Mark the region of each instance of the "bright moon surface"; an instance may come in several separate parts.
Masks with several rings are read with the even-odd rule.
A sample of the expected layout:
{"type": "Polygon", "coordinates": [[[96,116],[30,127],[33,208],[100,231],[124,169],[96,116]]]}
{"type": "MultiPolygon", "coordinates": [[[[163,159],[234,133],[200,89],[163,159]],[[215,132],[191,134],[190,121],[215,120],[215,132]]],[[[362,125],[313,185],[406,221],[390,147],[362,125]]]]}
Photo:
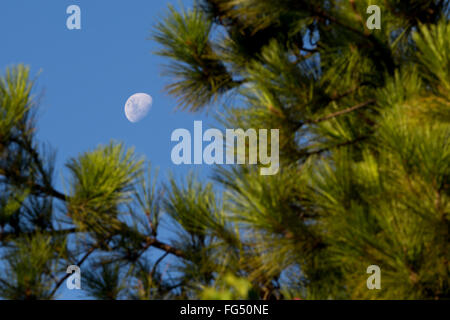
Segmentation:
{"type": "Polygon", "coordinates": [[[150,109],[152,105],[152,98],[150,95],[143,93],[137,93],[129,97],[125,105],[125,114],[127,118],[130,122],[135,123],[141,120],[146,116],[150,109]]]}

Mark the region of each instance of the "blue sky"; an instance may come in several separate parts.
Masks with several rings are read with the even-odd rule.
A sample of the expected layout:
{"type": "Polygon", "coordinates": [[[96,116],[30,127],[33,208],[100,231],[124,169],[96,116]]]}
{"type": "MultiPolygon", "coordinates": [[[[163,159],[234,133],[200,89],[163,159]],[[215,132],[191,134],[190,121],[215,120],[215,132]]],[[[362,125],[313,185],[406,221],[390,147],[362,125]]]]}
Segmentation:
{"type": "Polygon", "coordinates": [[[130,1],[84,0],[53,1],[49,0],[2,0],[0,4],[0,27],[3,31],[0,64],[3,73],[6,67],[18,63],[25,63],[31,67],[32,75],[38,75],[35,93],[41,96],[38,123],[38,138],[57,149],[57,168],[62,168],[67,159],[81,152],[95,148],[99,144],[106,144],[112,139],[125,142],[126,146],[134,146],[137,152],[146,156],[154,166],[160,167],[162,173],[172,168],[181,174],[190,168],[173,166],[169,153],[175,144],[170,141],[171,132],[177,128],[193,129],[193,120],[203,120],[212,123],[212,117],[175,110],[176,102],[163,89],[169,80],[161,76],[162,66],[166,60],[151,53],[157,49],[157,44],[149,39],[152,26],[166,13],[169,2],[178,5],[179,1],[134,0],[130,1]],[[124,106],[128,96],[138,92],[149,93],[153,98],[153,106],[147,117],[137,124],[129,123],[124,114],[124,106]],[[66,25],[66,7],[75,3],[81,8],[82,30],[67,30],[66,25]]]}
{"type": "MultiPolygon", "coordinates": [[[[183,176],[194,167],[203,177],[211,170],[206,166],[174,166],[169,155],[174,144],[170,140],[171,132],[178,127],[193,130],[193,120],[204,120],[204,128],[209,123],[214,123],[211,117],[179,111],[175,112],[176,102],[162,90],[169,79],[161,77],[162,65],[167,61],[151,53],[157,49],[157,44],[148,40],[152,27],[167,11],[168,3],[179,5],[180,1],[137,0],[127,1],[89,0],[1,0],[0,5],[0,28],[3,32],[0,54],[0,66],[2,75],[7,66],[23,63],[31,67],[32,75],[38,75],[35,94],[41,95],[37,135],[39,140],[50,144],[57,151],[56,174],[56,184],[61,189],[61,176],[65,175],[64,164],[69,158],[94,148],[100,144],[106,144],[112,139],[123,142],[151,161],[152,165],[160,168],[160,177],[164,178],[169,170],[173,170],[177,176],[183,176]],[[138,92],[149,93],[153,98],[153,107],[145,119],[135,124],[129,123],[124,114],[124,106],[128,96],[138,92]],[[81,7],[82,30],[68,30],[66,26],[66,8],[73,3],[81,7]]],[[[191,1],[182,1],[187,7],[191,1]]],[[[72,295],[62,295],[68,299],[72,295]]]]}

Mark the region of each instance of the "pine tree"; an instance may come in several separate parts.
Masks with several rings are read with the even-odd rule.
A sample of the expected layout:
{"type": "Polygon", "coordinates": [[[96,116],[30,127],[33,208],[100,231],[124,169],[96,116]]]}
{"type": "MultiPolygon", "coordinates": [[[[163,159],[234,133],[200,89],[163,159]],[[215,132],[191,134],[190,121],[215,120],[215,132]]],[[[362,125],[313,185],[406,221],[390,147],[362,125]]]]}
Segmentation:
{"type": "Polygon", "coordinates": [[[182,181],[172,178],[166,182],[157,180],[147,163],[115,141],[67,161],[70,176],[65,193],[54,189],[52,152],[35,141],[34,101],[27,68],[20,66],[7,70],[0,83],[0,235],[5,271],[0,277],[0,297],[51,299],[64,281],[65,268],[71,264],[81,265],[87,276],[83,283],[91,296],[103,299],[203,298],[312,299],[441,299],[450,298],[449,239],[450,187],[450,43],[449,0],[370,1],[306,0],[202,0],[189,9],[171,10],[155,28],[153,37],[161,46],[160,54],[168,59],[169,92],[179,100],[179,108],[192,112],[217,111],[217,119],[227,128],[280,128],[280,172],[274,176],[261,176],[256,166],[219,166],[209,183],[190,175],[182,181]],[[369,30],[366,25],[368,5],[381,7],[382,29],[369,30]],[[381,290],[368,290],[366,283],[370,264],[381,268],[381,290]],[[160,239],[161,219],[166,217],[177,236],[165,242],[160,239]]]}

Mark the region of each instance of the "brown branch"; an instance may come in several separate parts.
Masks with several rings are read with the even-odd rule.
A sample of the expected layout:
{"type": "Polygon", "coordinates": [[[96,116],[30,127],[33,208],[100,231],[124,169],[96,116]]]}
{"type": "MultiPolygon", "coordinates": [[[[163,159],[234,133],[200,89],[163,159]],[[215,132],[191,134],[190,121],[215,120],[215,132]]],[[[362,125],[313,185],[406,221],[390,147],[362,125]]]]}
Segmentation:
{"type": "Polygon", "coordinates": [[[185,258],[186,257],[184,252],[165,243],[161,242],[155,238],[147,237],[146,242],[146,246],[147,248],[152,247],[154,247],[181,258],[185,258]]]}
{"type": "MultiPolygon", "coordinates": [[[[152,237],[145,237],[145,245],[140,250],[144,251],[151,247],[154,247],[181,258],[185,258],[185,255],[183,251],[176,248],[168,244],[162,242],[152,237]]],[[[29,232],[16,234],[15,232],[4,232],[0,233],[0,241],[8,240],[8,238],[16,236],[22,236],[33,235],[40,231],[33,231],[29,232]]],[[[61,235],[73,233],[83,232],[75,228],[68,229],[55,230],[47,231],[42,231],[49,235],[61,235]]]]}
{"type": "Polygon", "coordinates": [[[361,83],[346,91],[342,93],[340,93],[334,92],[330,97],[331,101],[336,101],[346,97],[350,95],[358,90],[362,87],[368,85],[368,82],[361,82],[361,83]]]}
{"type": "MultiPolygon", "coordinates": [[[[185,258],[185,254],[183,251],[176,248],[168,244],[164,243],[160,241],[154,236],[147,236],[139,234],[137,235],[141,237],[143,246],[138,249],[141,251],[141,255],[146,250],[151,247],[154,247],[174,255],[181,258],[185,258]]],[[[124,223],[122,223],[122,231],[125,235],[128,234],[134,234],[135,236],[135,230],[131,229],[129,226],[124,223]]]]}
{"type": "Polygon", "coordinates": [[[355,0],[350,0],[350,3],[352,7],[352,9],[354,13],[357,18],[357,20],[361,22],[363,25],[364,27],[364,22],[362,17],[358,11],[356,5],[355,0]]]}
{"type": "Polygon", "coordinates": [[[52,187],[50,186],[46,186],[46,187],[36,184],[32,186],[34,190],[52,197],[59,199],[63,201],[67,201],[69,198],[70,197],[58,191],[52,187]]]}
{"type": "Polygon", "coordinates": [[[336,117],[349,113],[367,106],[372,104],[376,102],[376,100],[372,99],[349,108],[342,110],[336,112],[323,117],[318,119],[308,121],[305,123],[318,123],[329,120],[336,117]]]}
{"type": "Polygon", "coordinates": [[[317,10],[312,10],[312,13],[318,16],[326,19],[350,31],[354,33],[363,37],[366,37],[369,36],[360,30],[351,26],[345,24],[334,17],[329,15],[324,11],[322,9],[318,8],[317,10]]]}

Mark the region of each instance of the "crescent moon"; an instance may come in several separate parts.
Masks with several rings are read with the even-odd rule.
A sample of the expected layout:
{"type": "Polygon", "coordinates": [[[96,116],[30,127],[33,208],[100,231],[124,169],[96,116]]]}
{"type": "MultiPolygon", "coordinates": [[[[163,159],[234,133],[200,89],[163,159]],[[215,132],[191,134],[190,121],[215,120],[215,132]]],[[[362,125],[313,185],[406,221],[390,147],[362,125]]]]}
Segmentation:
{"type": "Polygon", "coordinates": [[[152,105],[153,100],[151,96],[147,94],[143,93],[136,93],[129,97],[125,105],[125,114],[127,118],[130,122],[135,123],[143,119],[148,113],[152,105]]]}

